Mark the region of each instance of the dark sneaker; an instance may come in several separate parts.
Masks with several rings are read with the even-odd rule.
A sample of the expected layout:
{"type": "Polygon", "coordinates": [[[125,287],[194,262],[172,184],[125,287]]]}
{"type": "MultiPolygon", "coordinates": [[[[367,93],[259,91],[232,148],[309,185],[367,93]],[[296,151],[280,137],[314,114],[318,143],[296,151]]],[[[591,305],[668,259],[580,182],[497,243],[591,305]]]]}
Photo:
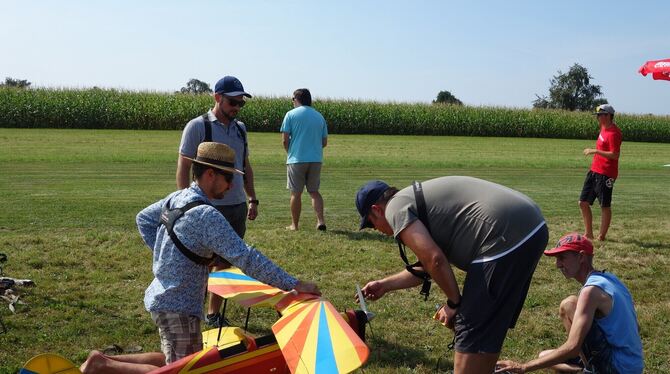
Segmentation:
{"type": "Polygon", "coordinates": [[[205,319],[205,323],[208,327],[212,328],[216,328],[220,327],[221,318],[221,314],[219,313],[216,313],[212,314],[207,314],[206,318],[205,319]]]}

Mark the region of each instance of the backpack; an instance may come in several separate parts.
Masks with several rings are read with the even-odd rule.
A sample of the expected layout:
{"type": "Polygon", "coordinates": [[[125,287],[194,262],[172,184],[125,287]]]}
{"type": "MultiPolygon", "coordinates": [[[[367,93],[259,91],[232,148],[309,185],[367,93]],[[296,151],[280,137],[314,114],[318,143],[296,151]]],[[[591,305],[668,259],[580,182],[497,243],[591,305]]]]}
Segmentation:
{"type": "Polygon", "coordinates": [[[165,226],[169,236],[175,245],[183,255],[195,263],[201,265],[209,266],[215,261],[216,255],[208,258],[197,255],[186,247],[179,239],[173,229],[175,222],[189,210],[200,205],[212,205],[201,200],[197,200],[187,204],[180,208],[169,209],[170,203],[169,199],[162,208],[160,218],[160,223],[165,226]]]}

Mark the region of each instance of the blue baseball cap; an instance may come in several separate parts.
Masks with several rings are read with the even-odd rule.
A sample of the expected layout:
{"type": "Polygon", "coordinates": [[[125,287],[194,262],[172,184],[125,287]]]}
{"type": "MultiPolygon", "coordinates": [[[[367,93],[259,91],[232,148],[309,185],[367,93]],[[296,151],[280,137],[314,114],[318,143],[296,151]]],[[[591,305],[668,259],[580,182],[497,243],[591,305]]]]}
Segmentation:
{"type": "Polygon", "coordinates": [[[225,76],[216,82],[214,92],[218,94],[222,94],[228,96],[236,96],[243,95],[250,98],[253,96],[245,92],[242,84],[238,78],[231,76],[225,76]]]}
{"type": "Polygon", "coordinates": [[[370,228],[374,227],[367,217],[373,204],[378,201],[385,191],[389,189],[389,185],[382,181],[378,180],[368,182],[359,189],[356,196],[356,206],[361,218],[359,229],[370,228]]]}

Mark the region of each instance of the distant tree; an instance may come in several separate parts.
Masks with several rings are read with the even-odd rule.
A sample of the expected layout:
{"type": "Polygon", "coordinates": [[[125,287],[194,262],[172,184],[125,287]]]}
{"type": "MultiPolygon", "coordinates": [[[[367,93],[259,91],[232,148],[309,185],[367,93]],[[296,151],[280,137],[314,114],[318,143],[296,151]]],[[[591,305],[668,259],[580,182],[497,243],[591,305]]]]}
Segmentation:
{"type": "Polygon", "coordinates": [[[550,80],[549,97],[537,95],[533,103],[533,108],[545,108],[586,111],[592,110],[598,105],[607,103],[606,99],[602,97],[601,86],[590,84],[590,80],[594,78],[589,75],[587,68],[575,63],[567,73],[563,73],[559,70],[557,75],[550,80]]]}
{"type": "Polygon", "coordinates": [[[435,100],[431,103],[436,104],[446,104],[463,105],[463,103],[452,94],[448,91],[440,91],[437,96],[435,100]]]}
{"type": "Polygon", "coordinates": [[[14,79],[10,77],[6,77],[5,81],[4,83],[0,83],[0,86],[6,87],[27,88],[32,84],[26,80],[14,79]]]}
{"type": "Polygon", "coordinates": [[[209,85],[204,82],[194,78],[189,80],[186,85],[186,86],[181,88],[179,92],[183,93],[196,94],[211,93],[212,91],[209,85]]]}

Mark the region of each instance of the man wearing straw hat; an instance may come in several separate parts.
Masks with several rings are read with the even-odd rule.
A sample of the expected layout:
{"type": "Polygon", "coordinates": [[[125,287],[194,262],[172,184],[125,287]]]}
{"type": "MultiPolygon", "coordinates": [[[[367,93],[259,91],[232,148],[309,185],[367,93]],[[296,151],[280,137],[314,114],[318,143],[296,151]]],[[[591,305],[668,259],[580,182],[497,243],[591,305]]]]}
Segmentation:
{"type": "Polygon", "coordinates": [[[199,145],[196,158],[191,158],[194,182],[187,188],[175,192],[142,210],[137,216],[137,225],[144,242],[153,252],[153,267],[154,279],[145,292],[145,305],[159,329],[162,350],[167,364],[202,349],[202,338],[200,330],[200,321],[203,315],[203,306],[208,276],[207,262],[217,254],[252,277],[283,290],[295,290],[299,292],[320,293],[314,283],[300,281],[287,273],[257,250],[247,245],[234,231],[229,223],[217,209],[211,205],[213,200],[222,198],[232,188],[233,174],[242,175],[241,171],[235,167],[235,153],[228,145],[212,142],[204,142],[199,145]],[[172,219],[179,208],[183,214],[172,219]]]}

